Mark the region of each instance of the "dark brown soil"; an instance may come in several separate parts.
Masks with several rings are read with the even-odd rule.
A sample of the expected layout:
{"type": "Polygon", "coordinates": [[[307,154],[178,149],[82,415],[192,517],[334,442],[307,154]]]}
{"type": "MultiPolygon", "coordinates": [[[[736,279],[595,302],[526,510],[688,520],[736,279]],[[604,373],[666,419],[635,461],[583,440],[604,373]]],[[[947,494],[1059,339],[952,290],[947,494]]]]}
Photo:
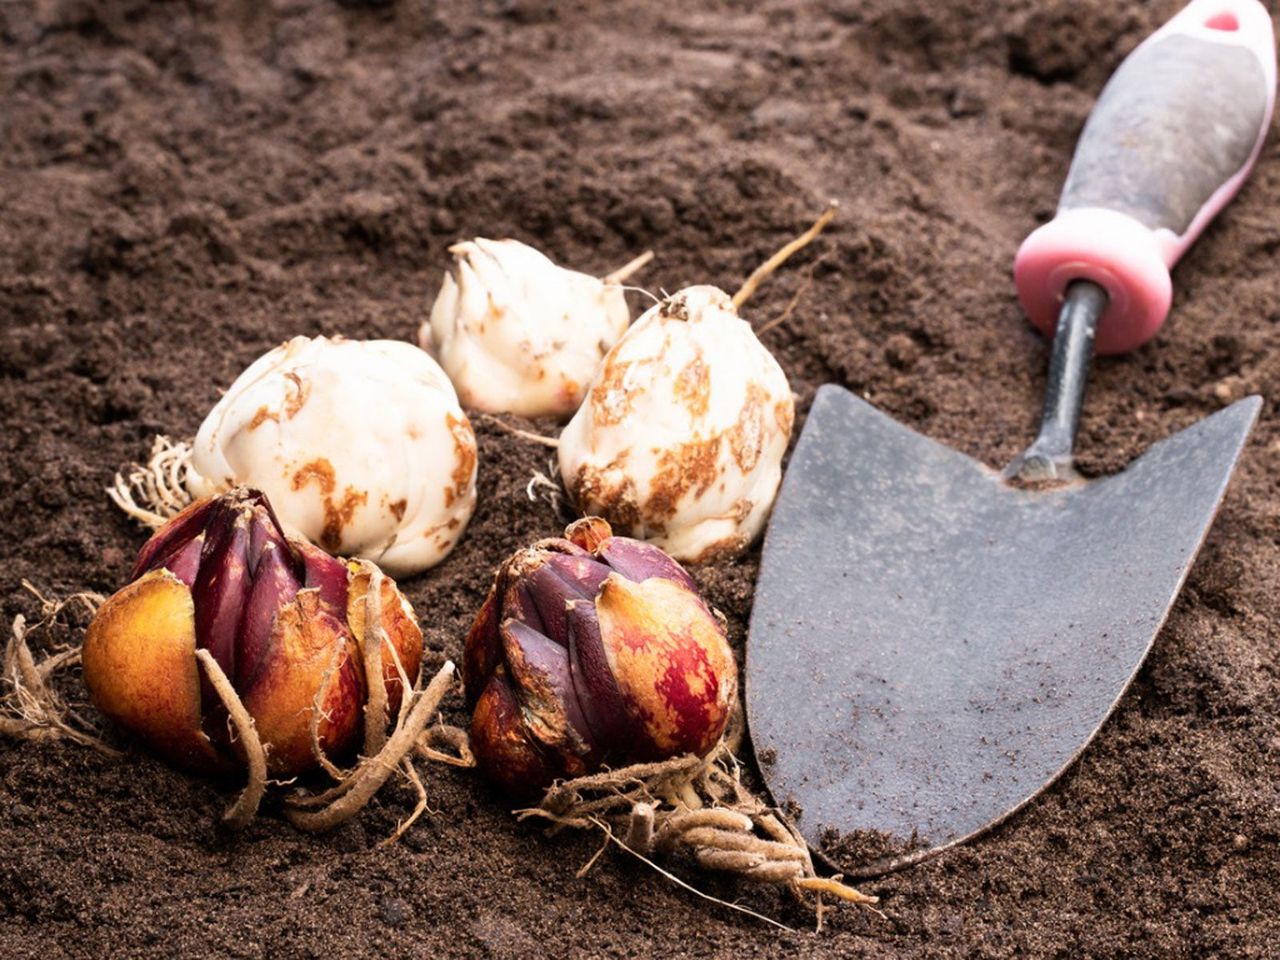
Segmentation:
{"type": "MultiPolygon", "coordinates": [[[[1077,132],[1100,86],[1125,52],[1179,6],[1178,0],[837,0],[703,3],[414,0],[368,5],[299,0],[174,3],[5,0],[0,6],[0,588],[5,617],[33,610],[22,577],[55,594],[117,587],[143,537],[102,495],[115,468],[144,453],[154,432],[189,435],[233,375],[268,347],[298,332],[410,338],[429,304],[450,240],[475,234],[529,240],[562,262],[602,273],[652,246],[660,258],[640,279],[653,290],[709,281],[729,288],[837,196],[844,210],[825,238],[760,293],[749,315],[772,320],[812,275],[794,315],[766,335],[806,407],[818,383],[841,381],[900,419],[994,465],[1007,461],[1029,437],[1043,379],[1044,345],[1018,314],[1008,270],[1018,241],[1052,211],[1077,132]]],[[[297,834],[271,812],[234,840],[212,826],[234,784],[213,785],[177,774],[136,749],[119,762],[77,747],[0,744],[0,957],[194,956],[1276,956],[1280,891],[1280,636],[1277,632],[1280,426],[1267,408],[1203,555],[1137,683],[1084,758],[1053,790],[991,836],[906,873],[868,884],[888,915],[841,909],[818,937],[782,895],[702,880],[802,929],[791,935],[701,901],[617,855],[577,881],[596,838],[543,839],[464,772],[431,769],[432,813],[398,846],[378,846],[412,802],[408,789],[389,789],[361,819],[320,840],[297,834]]],[[[1174,316],[1154,345],[1097,365],[1081,439],[1085,468],[1104,472],[1243,393],[1280,390],[1280,139],[1274,138],[1250,184],[1178,270],[1174,316]]],[[[553,509],[525,500],[525,483],[546,453],[481,423],[481,506],[457,553],[440,569],[404,584],[422,616],[432,651],[455,656],[495,564],[516,545],[557,531],[553,509]]],[[[697,573],[742,642],[757,559],[697,573]]]]}

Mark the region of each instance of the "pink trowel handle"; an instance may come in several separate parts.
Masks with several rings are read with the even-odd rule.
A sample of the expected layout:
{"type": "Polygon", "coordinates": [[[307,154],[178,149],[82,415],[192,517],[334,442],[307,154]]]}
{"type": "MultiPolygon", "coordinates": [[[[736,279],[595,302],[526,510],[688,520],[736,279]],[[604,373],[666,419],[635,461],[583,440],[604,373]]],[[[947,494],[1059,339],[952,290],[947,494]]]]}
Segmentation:
{"type": "Polygon", "coordinates": [[[1053,336],[1067,285],[1074,280],[1089,279],[1106,290],[1109,300],[1097,328],[1096,351],[1117,354],[1137,347],[1153,337],[1167,315],[1171,297],[1170,269],[1215,215],[1234,196],[1258,156],[1272,114],[1276,83],[1276,55],[1271,20],[1259,0],[1195,0],[1137,47],[1120,66],[1102,92],[1081,134],[1054,219],[1029,235],[1017,254],[1014,271],[1020,302],[1035,326],[1053,336]]]}

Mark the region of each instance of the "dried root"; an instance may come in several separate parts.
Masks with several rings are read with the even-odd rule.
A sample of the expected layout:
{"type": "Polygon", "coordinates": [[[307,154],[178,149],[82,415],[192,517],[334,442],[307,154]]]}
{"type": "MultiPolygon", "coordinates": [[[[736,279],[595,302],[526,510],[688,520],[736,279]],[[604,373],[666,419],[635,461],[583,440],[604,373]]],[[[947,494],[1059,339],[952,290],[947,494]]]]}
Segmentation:
{"type": "Polygon", "coordinates": [[[65,646],[37,662],[29,646],[28,638],[37,631],[50,627],[71,604],[81,604],[92,614],[105,599],[94,593],[78,593],[64,601],[52,601],[25,580],[22,585],[41,602],[40,620],[29,626],[24,616],[18,615],[13,619],[10,637],[5,645],[0,676],[0,736],[23,740],[67,739],[111,755],[119,754],[101,740],[94,725],[63,700],[50,683],[51,678],[60,670],[78,665],[82,648],[78,645],[65,646]]]}
{"type": "MultiPolygon", "coordinates": [[[[416,747],[439,708],[441,701],[452,683],[455,665],[447,661],[425,689],[417,688],[404,697],[395,727],[378,754],[365,757],[349,772],[338,771],[338,784],[316,796],[299,789],[286,800],[285,816],[296,828],[309,832],[321,832],[334,828],[360,811],[403,763],[412,764],[407,755],[416,747]]],[[[396,836],[402,834],[426,806],[424,798],[421,805],[408,820],[399,826],[396,836]]],[[[417,771],[408,777],[413,784],[417,771]]]]}
{"type": "Polygon", "coordinates": [[[336,646],[331,655],[329,663],[314,696],[309,721],[309,735],[312,754],[321,768],[336,781],[341,781],[348,774],[332,762],[320,741],[319,726],[321,719],[329,719],[328,714],[324,711],[322,701],[334,672],[338,668],[340,650],[336,646]]]}
{"type": "Polygon", "coordinates": [[[425,690],[412,684],[382,625],[382,573],[374,564],[366,564],[369,577],[361,652],[370,693],[365,708],[365,755],[353,769],[343,771],[329,760],[318,739],[319,702],[313,706],[311,733],[313,754],[337,784],[318,795],[299,790],[286,799],[285,815],[294,826],[308,832],[323,832],[339,825],[363,809],[393,773],[399,771],[416,791],[417,803],[386,843],[399,839],[427,808],[427,793],[411,756],[414,751],[430,759],[461,765],[473,765],[467,744],[456,745],[456,756],[431,749],[433,732],[427,730],[450,686],[456,668],[452,662],[446,662],[425,690]],[[386,728],[388,703],[384,683],[375,682],[383,673],[382,649],[390,650],[400,679],[402,693],[399,711],[390,735],[386,728]]]}
{"type": "Polygon", "coordinates": [[[561,486],[547,474],[540,471],[534,471],[526,487],[526,496],[532,502],[536,502],[540,496],[544,497],[554,506],[558,505],[561,494],[561,486]]]}
{"type": "MultiPolygon", "coordinates": [[[[382,676],[382,647],[390,648],[400,677],[402,693],[400,709],[389,735],[386,726],[387,702],[384,684],[370,683],[372,695],[366,710],[365,756],[352,768],[344,771],[328,758],[319,740],[318,729],[322,713],[317,694],[310,726],[313,750],[322,768],[337,782],[331,789],[314,795],[298,789],[286,799],[286,816],[297,828],[316,833],[337,826],[360,811],[395,772],[403,775],[416,792],[417,805],[386,842],[397,840],[427,808],[427,793],[411,756],[415,753],[426,759],[466,767],[475,766],[465,730],[440,724],[430,727],[453,681],[455,665],[447,661],[425,689],[411,682],[381,624],[381,571],[371,571],[361,652],[368,676],[382,676]]],[[[59,670],[80,663],[81,645],[64,646],[37,663],[27,640],[36,631],[53,624],[72,603],[80,603],[92,615],[105,600],[97,594],[80,593],[60,602],[47,599],[25,581],[23,585],[41,601],[41,619],[30,627],[22,614],[16,617],[0,663],[0,736],[24,740],[68,739],[113,756],[121,755],[101,740],[94,725],[61,699],[48,681],[59,670]]],[[[239,745],[247,767],[247,785],[221,818],[228,828],[241,829],[253,820],[268,788],[267,749],[260,739],[253,720],[227,676],[207,650],[198,650],[195,657],[227,710],[233,738],[239,745]]],[[[338,664],[336,652],[329,672],[338,664]]]]}
{"type": "MultiPolygon", "coordinates": [[[[373,756],[381,751],[387,739],[386,727],[387,723],[388,701],[385,682],[380,681],[383,675],[382,651],[385,645],[398,660],[396,649],[387,636],[383,623],[382,608],[382,587],[384,576],[376,565],[366,560],[359,563],[368,576],[363,636],[360,646],[368,691],[364,710],[365,756],[373,756]]],[[[402,700],[410,688],[403,667],[399,667],[402,680],[402,700]]]]}
{"type": "Polygon", "coordinates": [[[196,650],[196,657],[226,709],[235,734],[239,740],[248,766],[248,782],[239,797],[223,814],[223,823],[235,831],[246,827],[256,815],[259,805],[266,791],[266,752],[257,733],[255,723],[223,670],[207,649],[196,650]]]}
{"type": "Polygon", "coordinates": [[[465,729],[441,723],[427,729],[416,745],[417,754],[427,760],[468,769],[476,767],[476,761],[470,746],[470,737],[465,729]]]}
{"type": "Polygon", "coordinates": [[[381,845],[387,846],[399,840],[428,807],[425,787],[416,768],[410,759],[406,757],[400,762],[401,770],[415,790],[417,801],[415,807],[408,817],[398,823],[397,828],[392,835],[386,838],[381,845]]]}
{"type": "Polygon", "coordinates": [[[518,428],[511,425],[494,415],[485,413],[477,413],[472,415],[493,425],[504,432],[521,439],[554,449],[560,447],[558,439],[518,428]]]}
{"type": "Polygon", "coordinates": [[[686,756],[659,763],[640,764],[554,784],[536,807],[517,811],[519,819],[537,818],[549,821],[551,834],[565,828],[599,828],[606,834],[606,844],[613,842],[675,880],[649,858],[685,851],[704,869],[730,873],[749,881],[782,886],[814,910],[821,926],[824,896],[870,906],[879,901],[841,882],[841,878],[818,877],[805,840],[785,818],[741,785],[739,768],[726,739],[708,758],[686,756]]]}
{"type": "Polygon", "coordinates": [[[792,256],[809,244],[825,229],[836,215],[839,205],[837,201],[832,200],[825,211],[809,229],[785,245],[752,272],[732,297],[735,308],[740,308],[756,291],[761,283],[771,275],[792,256]]]}
{"type": "Polygon", "coordinates": [[[630,261],[602,278],[603,283],[611,285],[620,285],[644,267],[654,259],[655,255],[652,250],[647,250],[630,261]]]}
{"type": "Polygon", "coordinates": [[[186,487],[186,476],[191,460],[192,448],[189,442],[173,442],[167,437],[162,435],[155,437],[147,463],[133,463],[126,471],[116,474],[114,482],[107,492],[112,501],[129,516],[150,529],[157,529],[191,503],[193,499],[186,487]]]}
{"type": "Polygon", "coordinates": [[[778,316],[763,324],[755,330],[757,337],[762,337],[768,332],[783,324],[791,317],[801,301],[812,285],[817,267],[828,259],[829,254],[825,253],[811,261],[805,272],[803,279],[784,309],[778,316]]]}
{"type": "Polygon", "coordinates": [[[545,472],[534,470],[526,486],[526,496],[530,502],[542,501],[549,505],[556,516],[568,519],[575,519],[578,515],[574,509],[562,485],[558,480],[559,470],[556,460],[553,456],[548,462],[545,472]]]}

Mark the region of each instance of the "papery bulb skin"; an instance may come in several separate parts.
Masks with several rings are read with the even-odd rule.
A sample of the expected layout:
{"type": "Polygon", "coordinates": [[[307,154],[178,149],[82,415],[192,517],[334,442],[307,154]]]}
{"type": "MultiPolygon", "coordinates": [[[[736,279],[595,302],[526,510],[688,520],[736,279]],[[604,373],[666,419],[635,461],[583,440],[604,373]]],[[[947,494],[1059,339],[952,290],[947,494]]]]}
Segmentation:
{"type": "Polygon", "coordinates": [[[491,413],[512,413],[527,417],[568,418],[579,406],[603,356],[629,326],[630,315],[621,286],[559,266],[537,250],[517,241],[478,238],[449,247],[456,261],[444,279],[428,319],[419,330],[419,344],[434,355],[454,383],[464,408],[491,413]]]}
{"type": "Polygon", "coordinates": [[[583,550],[590,552],[595,550],[612,537],[612,529],[609,523],[599,516],[588,516],[575,521],[568,526],[565,531],[565,538],[583,550]]]}
{"type": "Polygon", "coordinates": [[[564,539],[548,539],[516,552],[503,564],[466,640],[463,675],[468,702],[472,705],[471,740],[481,770],[511,796],[529,797],[557,778],[584,776],[606,763],[614,765],[710,752],[722,737],[737,699],[737,668],[720,619],[703,602],[692,579],[678,563],[651,544],[612,535],[608,524],[597,517],[571,524],[564,539]]]}
{"type": "Polygon", "coordinates": [[[194,443],[187,485],[194,497],[210,497],[243,483],[266,493],[285,524],[332,554],[372,560],[394,577],[415,574],[441,561],[453,548],[475,510],[476,441],[449,379],[431,357],[411,344],[395,341],[296,337],[259,358],[239,376],[202,423],[194,443]]]}
{"type": "MultiPolygon", "coordinates": [[[[413,610],[392,579],[384,576],[381,581],[381,626],[395,646],[395,652],[384,645],[382,652],[382,677],[388,693],[389,710],[397,710],[404,692],[401,676],[401,668],[412,682],[419,671],[422,649],[422,636],[414,617],[413,610]]],[[[364,641],[366,628],[367,595],[370,584],[370,572],[366,564],[347,563],[349,581],[346,621],[358,650],[364,641]]]]}
{"type": "Polygon", "coordinates": [[[581,407],[559,437],[559,471],[571,498],[583,513],[604,516],[617,531],[653,543],[678,560],[697,563],[744,552],[763,529],[779,488],[782,461],[794,422],[794,401],[784,372],[722,291],[708,285],[684,289],[646,312],[608,352],[581,407]]]}
{"type": "Polygon", "coordinates": [[[272,635],[272,648],[245,691],[239,691],[264,743],[269,743],[268,764],[277,773],[309,768],[314,762],[308,722],[314,709],[318,716],[318,740],[325,751],[341,751],[354,742],[361,728],[362,711],[366,696],[359,651],[344,623],[312,591],[300,592],[295,601],[280,610],[272,635]]]}
{"type": "MultiPolygon", "coordinates": [[[[240,749],[229,737],[226,712],[195,660],[196,649],[209,650],[251,715],[266,749],[270,773],[290,777],[317,765],[310,724],[314,715],[316,743],[331,758],[349,752],[362,731],[368,687],[361,652],[371,574],[369,565],[337,560],[305,542],[288,538],[263,493],[241,488],[193,505],[156,533],[140,552],[133,581],[105,601],[89,627],[84,647],[84,676],[93,701],[103,713],[179,767],[210,771],[237,763],[240,749]]],[[[383,674],[391,712],[397,709],[403,692],[396,657],[412,683],[421,667],[422,639],[411,609],[390,579],[381,577],[381,626],[395,653],[383,645],[383,674]]]]}

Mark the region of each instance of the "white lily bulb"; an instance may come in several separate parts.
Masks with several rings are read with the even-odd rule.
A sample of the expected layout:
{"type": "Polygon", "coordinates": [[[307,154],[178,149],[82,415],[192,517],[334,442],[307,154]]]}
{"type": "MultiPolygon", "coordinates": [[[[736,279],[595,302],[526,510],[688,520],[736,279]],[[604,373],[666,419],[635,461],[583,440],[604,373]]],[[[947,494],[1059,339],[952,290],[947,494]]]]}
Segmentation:
{"type": "Polygon", "coordinates": [[[244,371],[207,416],[196,435],[186,486],[195,497],[214,495],[241,483],[264,491],[281,520],[332,554],[370,559],[394,577],[415,573],[436,564],[450,552],[471,517],[475,505],[476,443],[472,428],[447,377],[431,357],[410,343],[386,340],[363,341],[298,336],[265,354],[244,371]]]}
{"type": "Polygon", "coordinates": [[[497,241],[478,238],[449,247],[456,261],[446,274],[428,319],[419,330],[419,344],[435,356],[454,384],[465,408],[492,413],[507,412],[527,417],[550,416],[568,418],[580,405],[587,387],[606,352],[626,330],[631,318],[621,286],[558,266],[534,248],[510,239],[497,241]]]}
{"type": "Polygon", "coordinates": [[[558,452],[561,476],[577,507],[585,514],[604,516],[618,532],[646,539],[681,561],[697,562],[736,554],[746,549],[764,527],[780,483],[782,461],[794,420],[794,401],[786,376],[723,291],[711,286],[694,286],[680,291],[645,313],[608,353],[582,407],[561,433],[558,452]]]}

